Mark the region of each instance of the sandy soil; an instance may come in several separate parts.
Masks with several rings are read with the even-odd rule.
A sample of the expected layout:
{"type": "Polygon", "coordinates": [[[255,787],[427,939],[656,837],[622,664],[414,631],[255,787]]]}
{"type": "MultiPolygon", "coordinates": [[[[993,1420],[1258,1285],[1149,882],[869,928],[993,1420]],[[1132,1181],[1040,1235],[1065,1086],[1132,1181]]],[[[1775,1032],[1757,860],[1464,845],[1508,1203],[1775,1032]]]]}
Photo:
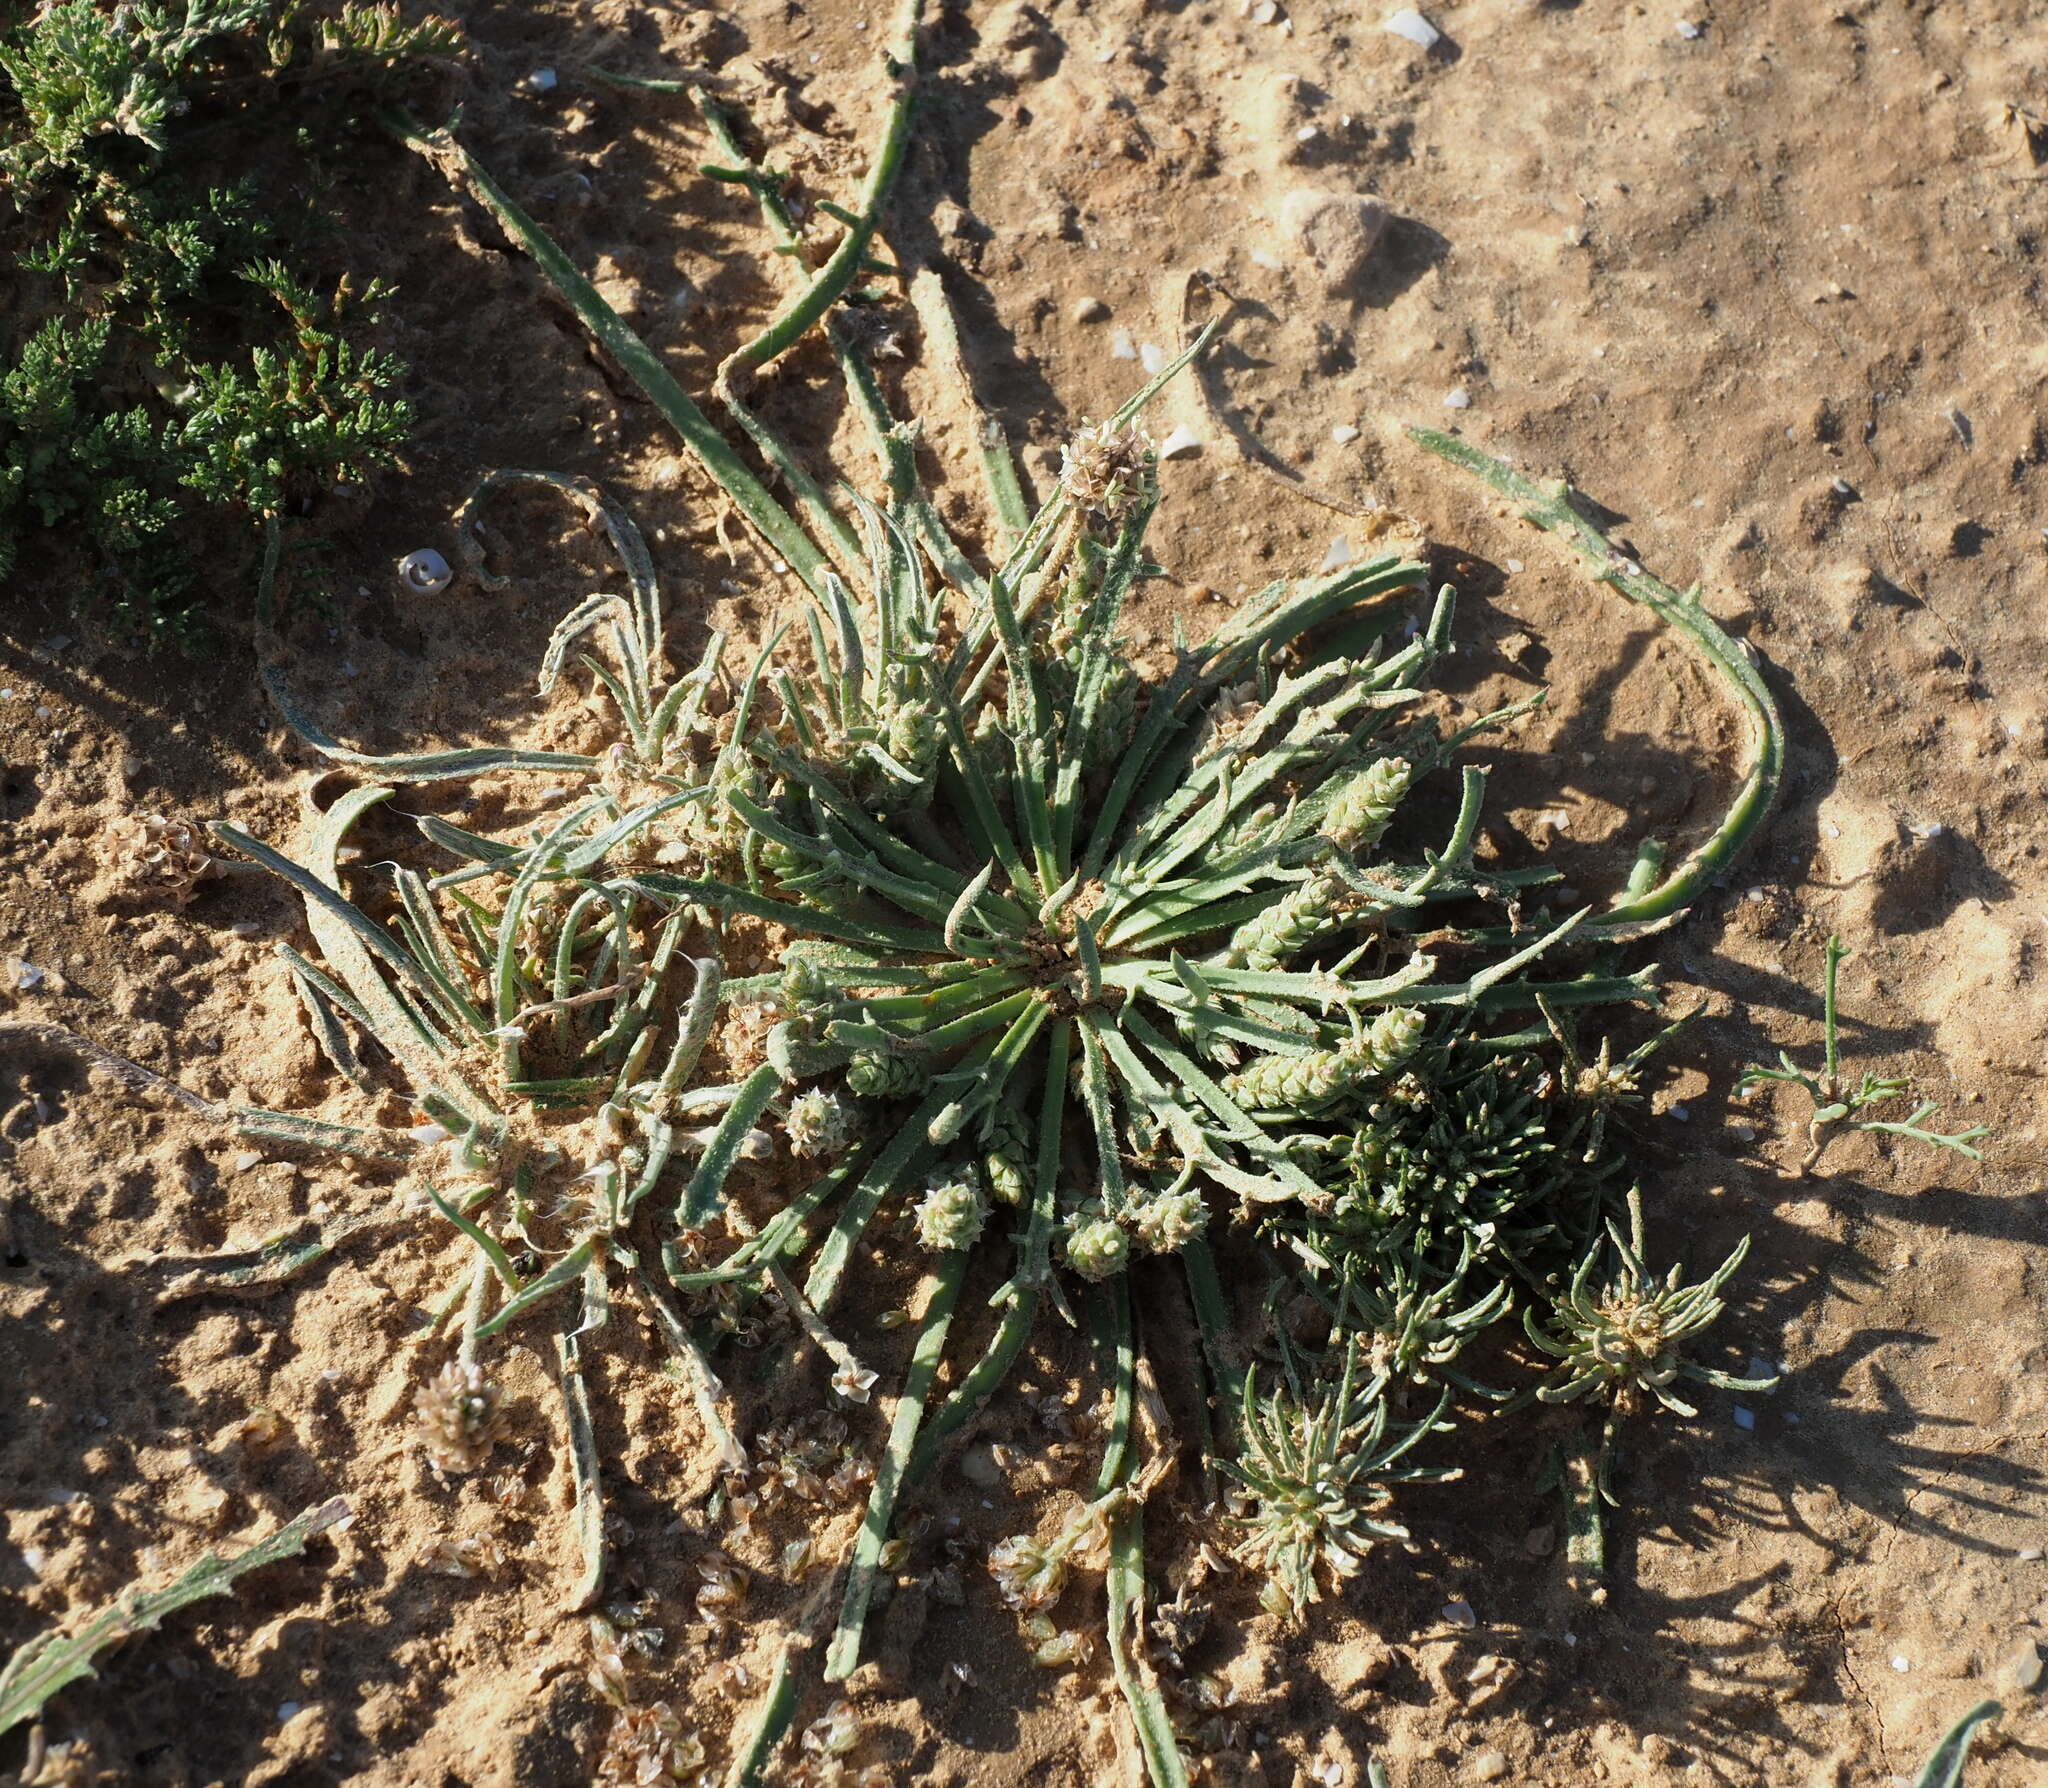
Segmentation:
{"type": "MultiPolygon", "coordinates": [[[[2041,1780],[2048,1734],[2031,1692],[2048,1635],[2040,1066],[2048,1035],[2041,802],[2048,785],[2043,236],[2048,75],[2025,0],[1660,8],[1473,0],[1428,9],[1446,36],[1426,54],[1353,7],[974,1],[929,29],[931,85],[892,235],[906,260],[950,262],[981,392],[1039,457],[1134,384],[1133,351],[1177,341],[1187,274],[1207,272],[1239,302],[1228,343],[1157,419],[1203,441],[1169,466],[1157,551],[1173,582],[1140,606],[1141,633],[1364,536],[1373,507],[1418,517],[1462,589],[1460,689],[1553,688],[1551,704],[1498,753],[1500,808],[1590,887],[1618,874],[1643,831],[1699,829],[1727,788],[1736,729],[1689,659],[1398,433],[1401,420],[1446,423],[1609,504],[1642,561],[1705,598],[1761,654],[1793,728],[1783,807],[1729,888],[1660,948],[1707,1016],[1678,1051],[1641,1164],[1665,1233],[1702,1257],[1756,1236],[1730,1344],[1789,1369],[1744,1429],[1727,1395],[1637,1446],[1608,1605],[1575,1602],[1541,1542],[1527,1435],[1474,1446],[1465,1482],[1408,1499],[1414,1533],[1292,1639],[1227,1597],[1187,1667],[1228,1696],[1208,1780],[1355,1783],[1376,1753],[1397,1783],[1887,1785],[1985,1693],[2013,1709],[1971,1770],[1973,1788],[2041,1780]],[[1743,1062],[1816,1044],[1820,945],[1836,929],[1859,949],[1843,976],[1854,1063],[1914,1077],[1950,1113],[1997,1129],[1986,1164],[1852,1139],[1801,1181],[1792,1107],[1732,1100],[1743,1062]],[[1395,219],[1358,278],[1333,288],[1287,227],[1301,192],[1378,193],[1395,219]]],[[[266,1154],[18,1039],[0,1058],[0,1647],[338,1492],[358,1510],[348,1532],[134,1644],[54,1707],[74,1779],[145,1783],[555,1784],[584,1781],[605,1729],[581,1622],[562,1616],[564,1471],[533,1382],[517,1380],[502,1478],[439,1483],[413,1441],[420,1314],[447,1266],[386,1175],[266,1154]],[[181,1262],[332,1210],[380,1216],[309,1278],[263,1296],[181,1295],[181,1262]],[[435,1547],[469,1536],[486,1568],[450,1576],[435,1547]]],[[[338,198],[353,264],[401,285],[392,342],[417,368],[424,427],[407,473],[322,513],[331,616],[299,610],[291,669],[322,721],[360,745],[577,736],[578,698],[537,713],[529,669],[553,617],[606,573],[597,547],[546,508],[509,506],[498,535],[512,590],[410,599],[390,570],[414,546],[453,547],[447,516],[484,466],[539,466],[600,477],[655,539],[684,650],[710,624],[749,630],[780,600],[758,559],[715,560],[717,508],[657,425],[487,223],[416,157],[375,147],[338,198]]],[[[209,1095],[312,1110],[335,1095],[270,946],[301,923],[280,889],[229,876],[181,907],[124,892],[106,872],[106,827],[134,810],[290,832],[313,767],[265,707],[246,640],[205,662],[136,661],[81,640],[59,590],[24,577],[0,614],[0,952],[12,1018],[64,1023],[209,1095]]],[[[696,387],[781,290],[739,196],[694,174],[708,147],[685,101],[600,90],[578,68],[720,68],[802,178],[850,194],[875,122],[881,7],[746,0],[726,14],[606,4],[475,8],[465,136],[696,387]]],[[[901,1781],[1083,1783],[1129,1768],[1106,1671],[1039,1672],[971,1556],[962,1601],[898,1599],[860,1753],[901,1781]]],[[[635,1674],[720,1742],[730,1717],[689,1631],[707,1532],[698,1439],[684,1400],[634,1365],[632,1338],[608,1370],[601,1439],[619,1468],[619,1555],[672,1640],[635,1674]]],[[[1030,1472],[989,1485],[954,1477],[962,1553],[1028,1524],[1047,1487],[1030,1472]]],[[[776,420],[816,441],[837,421],[820,363],[799,357],[769,393],[776,420]]],[[[911,365],[938,463],[961,467],[965,418],[911,365]]],[[[1006,1396],[984,1436],[1044,1451],[1034,1407],[1006,1396]]],[[[761,1565],[764,1614],[800,1599],[761,1565]]],[[[744,1631],[708,1650],[761,1667],[744,1631]]]]}

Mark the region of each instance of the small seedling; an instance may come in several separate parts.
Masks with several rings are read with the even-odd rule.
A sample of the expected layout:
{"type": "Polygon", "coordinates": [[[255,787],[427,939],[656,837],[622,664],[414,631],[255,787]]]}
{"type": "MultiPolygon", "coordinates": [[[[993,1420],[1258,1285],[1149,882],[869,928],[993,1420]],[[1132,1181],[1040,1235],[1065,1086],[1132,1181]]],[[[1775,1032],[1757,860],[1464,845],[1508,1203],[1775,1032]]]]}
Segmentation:
{"type": "Polygon", "coordinates": [[[1953,1151],[1976,1161],[1983,1157],[1973,1143],[1991,1133],[1989,1126],[1975,1126],[1950,1134],[1928,1128],[1926,1120],[1938,1109],[1933,1100],[1922,1100],[1904,1120],[1884,1120],[1859,1116],[1869,1108],[1893,1099],[1915,1096],[1911,1079],[1881,1077],[1866,1071],[1852,1087],[1843,1079],[1838,1020],[1837,985],[1839,964],[1851,954],[1838,936],[1830,936],[1825,949],[1823,994],[1825,1067],[1817,1076],[1800,1069],[1788,1052],[1780,1051],[1780,1067],[1751,1066],[1738,1080],[1738,1091],[1746,1092],[1769,1081],[1796,1086],[1804,1090],[1815,1106],[1807,1124],[1808,1148],[1797,1170],[1802,1177],[1812,1174],[1832,1138],[1843,1129],[1886,1134],[1953,1151]]]}
{"type": "Polygon", "coordinates": [[[1575,1577],[1591,1589],[1605,1573],[1604,1507],[1617,1504],[1610,1478],[1620,1430],[1628,1418],[1656,1406],[1687,1419],[1699,1413],[1672,1388],[1682,1379],[1728,1390],[1769,1391],[1778,1377],[1741,1378],[1687,1358],[1687,1344],[1716,1322],[1726,1307],[1720,1292],[1741,1266],[1750,1246],[1747,1236],[1706,1279],[1687,1284],[1681,1264],[1660,1277],[1646,1265],[1642,1202],[1633,1189],[1627,1199],[1628,1231],[1611,1222],[1540,1320],[1534,1309],[1524,1310],[1525,1333],[1538,1350],[1559,1362],[1533,1393],[1540,1402],[1559,1404],[1602,1398],[1608,1407],[1595,1447],[1571,1455],[1563,1464],[1569,1513],[1567,1560],[1575,1577]]]}

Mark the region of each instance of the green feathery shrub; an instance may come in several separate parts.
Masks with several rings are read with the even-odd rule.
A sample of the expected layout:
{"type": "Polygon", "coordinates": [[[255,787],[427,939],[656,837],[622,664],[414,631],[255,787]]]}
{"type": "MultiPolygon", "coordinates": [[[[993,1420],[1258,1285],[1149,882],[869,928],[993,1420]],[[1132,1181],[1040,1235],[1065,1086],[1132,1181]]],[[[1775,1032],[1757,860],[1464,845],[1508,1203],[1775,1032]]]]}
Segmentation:
{"type": "Polygon", "coordinates": [[[305,246],[274,219],[303,211],[253,174],[215,184],[219,170],[283,162],[298,181],[312,180],[364,99],[391,92],[409,68],[457,48],[454,28],[434,20],[406,25],[393,7],[354,3],[323,11],[282,0],[183,0],[182,5],[114,5],[68,0],[14,16],[0,32],[0,204],[20,295],[0,349],[0,577],[51,563],[96,574],[84,605],[122,637],[192,639],[201,601],[222,588],[254,589],[254,527],[244,564],[221,576],[219,520],[278,517],[293,500],[383,467],[411,428],[411,408],[390,395],[403,370],[360,335],[390,294],[374,281],[358,292],[347,277],[319,290],[294,268],[305,246]],[[82,557],[58,552],[63,535],[83,543],[82,557]]]}

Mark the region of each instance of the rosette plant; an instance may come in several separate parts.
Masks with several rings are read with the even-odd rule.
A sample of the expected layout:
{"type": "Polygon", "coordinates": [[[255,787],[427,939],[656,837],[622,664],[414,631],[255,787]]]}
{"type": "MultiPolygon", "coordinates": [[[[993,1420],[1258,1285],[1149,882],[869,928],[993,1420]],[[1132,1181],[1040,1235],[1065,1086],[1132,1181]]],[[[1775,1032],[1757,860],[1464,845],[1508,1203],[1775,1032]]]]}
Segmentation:
{"type": "MultiPolygon", "coordinates": [[[[1183,1277],[1213,1414],[1205,1450],[1233,1481],[1232,1548],[1293,1618],[1389,1533],[1389,1486],[1446,1475],[1422,1456],[1458,1397],[1499,1400],[1454,1363],[1471,1341],[1567,1286],[1619,1205],[1612,1110],[1633,1094],[1639,1056],[1587,1069],[1567,1030],[1590,1008],[1655,998],[1616,947],[1676,917],[1749,837],[1776,788],[1780,737],[1767,689],[1693,599],[1602,556],[1603,574],[1702,649],[1749,710],[1759,750],[1726,821],[1671,873],[1651,846],[1612,904],[1553,909],[1554,873],[1481,859],[1482,771],[1459,755],[1499,714],[1455,726],[1424,694],[1452,635],[1453,595],[1400,555],[1270,584],[1231,610],[1213,635],[1147,659],[1126,633],[1160,485],[1138,414],[1207,336],[1108,419],[1073,432],[1056,488],[1033,510],[996,425],[979,428],[991,515],[979,538],[956,538],[919,483],[915,426],[894,420],[855,327],[880,215],[908,135],[915,8],[888,62],[900,91],[866,192],[775,322],[726,360],[717,394],[757,458],[744,458],[528,215],[448,136],[397,127],[491,208],[747,520],[806,613],[735,669],[718,637],[675,677],[652,560],[632,523],[588,486],[552,478],[610,530],[630,590],[590,597],[561,622],[543,657],[543,690],[579,660],[611,698],[613,737],[588,753],[497,746],[379,759],[343,747],[270,682],[306,740],[371,780],[327,811],[303,865],[226,826],[216,835],[300,888],[323,961],[287,956],[335,1066],[369,1086],[395,1075],[423,1121],[396,1134],[242,1111],[250,1129],[413,1157],[432,1205],[473,1250],[442,1316],[461,1330],[452,1388],[426,1414],[465,1462],[496,1438],[486,1349],[516,1329],[547,1328],[560,1369],[586,1558],[575,1603],[593,1606],[605,1581],[604,1494],[580,1360],[621,1292],[648,1312],[733,1484],[747,1469],[746,1413],[715,1376],[722,1337],[776,1311],[831,1364],[821,1399],[888,1402],[858,1527],[841,1558],[822,1676],[852,1677],[880,1583],[910,1567],[902,1504],[1004,1383],[1042,1322],[1086,1321],[1108,1406],[1092,1499],[1071,1540],[999,1548],[999,1585],[1051,1558],[1020,1605],[1042,1618],[1079,1558],[1105,1571],[1108,1651],[1156,1782],[1185,1780],[1180,1744],[1148,1649],[1143,1525],[1173,1467],[1127,1285],[1136,1268],[1183,1277]],[[874,497],[830,493],[745,404],[748,378],[820,329],[881,470],[874,497]],[[397,784],[528,773],[573,788],[504,836],[421,820],[442,867],[348,866],[344,838],[397,784]],[[875,1271],[911,1324],[907,1347],[845,1327],[855,1271],[875,1271]]],[[[786,196],[701,86],[691,90],[724,159],[709,172],[752,189],[778,246],[804,253],[786,196]]],[[[795,1717],[802,1617],[750,1733],[734,1739],[733,1780],[752,1780],[795,1717]]],[[[941,281],[927,269],[908,282],[929,359],[964,378],[941,281]]],[[[1567,503],[1515,483],[1539,519],[1609,551],[1567,503]]]]}

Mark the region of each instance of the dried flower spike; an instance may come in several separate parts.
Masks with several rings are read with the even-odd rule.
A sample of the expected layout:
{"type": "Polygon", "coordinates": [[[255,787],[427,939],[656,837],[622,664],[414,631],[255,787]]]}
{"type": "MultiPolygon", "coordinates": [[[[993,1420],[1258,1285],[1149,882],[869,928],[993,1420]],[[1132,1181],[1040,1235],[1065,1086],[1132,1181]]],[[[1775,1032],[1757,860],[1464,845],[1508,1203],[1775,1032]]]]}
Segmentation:
{"type": "Polygon", "coordinates": [[[107,826],[107,840],[113,861],[125,880],[139,889],[167,891],[179,905],[190,899],[198,882],[207,874],[214,861],[202,846],[195,828],[186,821],[172,820],[159,813],[118,817],[107,826]]]}
{"type": "Polygon", "coordinates": [[[1082,426],[1063,450],[1061,484],[1063,492],[1079,509],[1102,518],[1114,528],[1156,496],[1156,454],[1148,436],[1136,425],[1119,426],[1112,420],[1082,426]]]}
{"type": "Polygon", "coordinates": [[[475,1364],[450,1363],[416,1395],[415,1406],[422,1439],[430,1462],[437,1471],[452,1475],[470,1473],[482,1466],[501,1435],[503,1424],[499,1390],[475,1364]]]}

